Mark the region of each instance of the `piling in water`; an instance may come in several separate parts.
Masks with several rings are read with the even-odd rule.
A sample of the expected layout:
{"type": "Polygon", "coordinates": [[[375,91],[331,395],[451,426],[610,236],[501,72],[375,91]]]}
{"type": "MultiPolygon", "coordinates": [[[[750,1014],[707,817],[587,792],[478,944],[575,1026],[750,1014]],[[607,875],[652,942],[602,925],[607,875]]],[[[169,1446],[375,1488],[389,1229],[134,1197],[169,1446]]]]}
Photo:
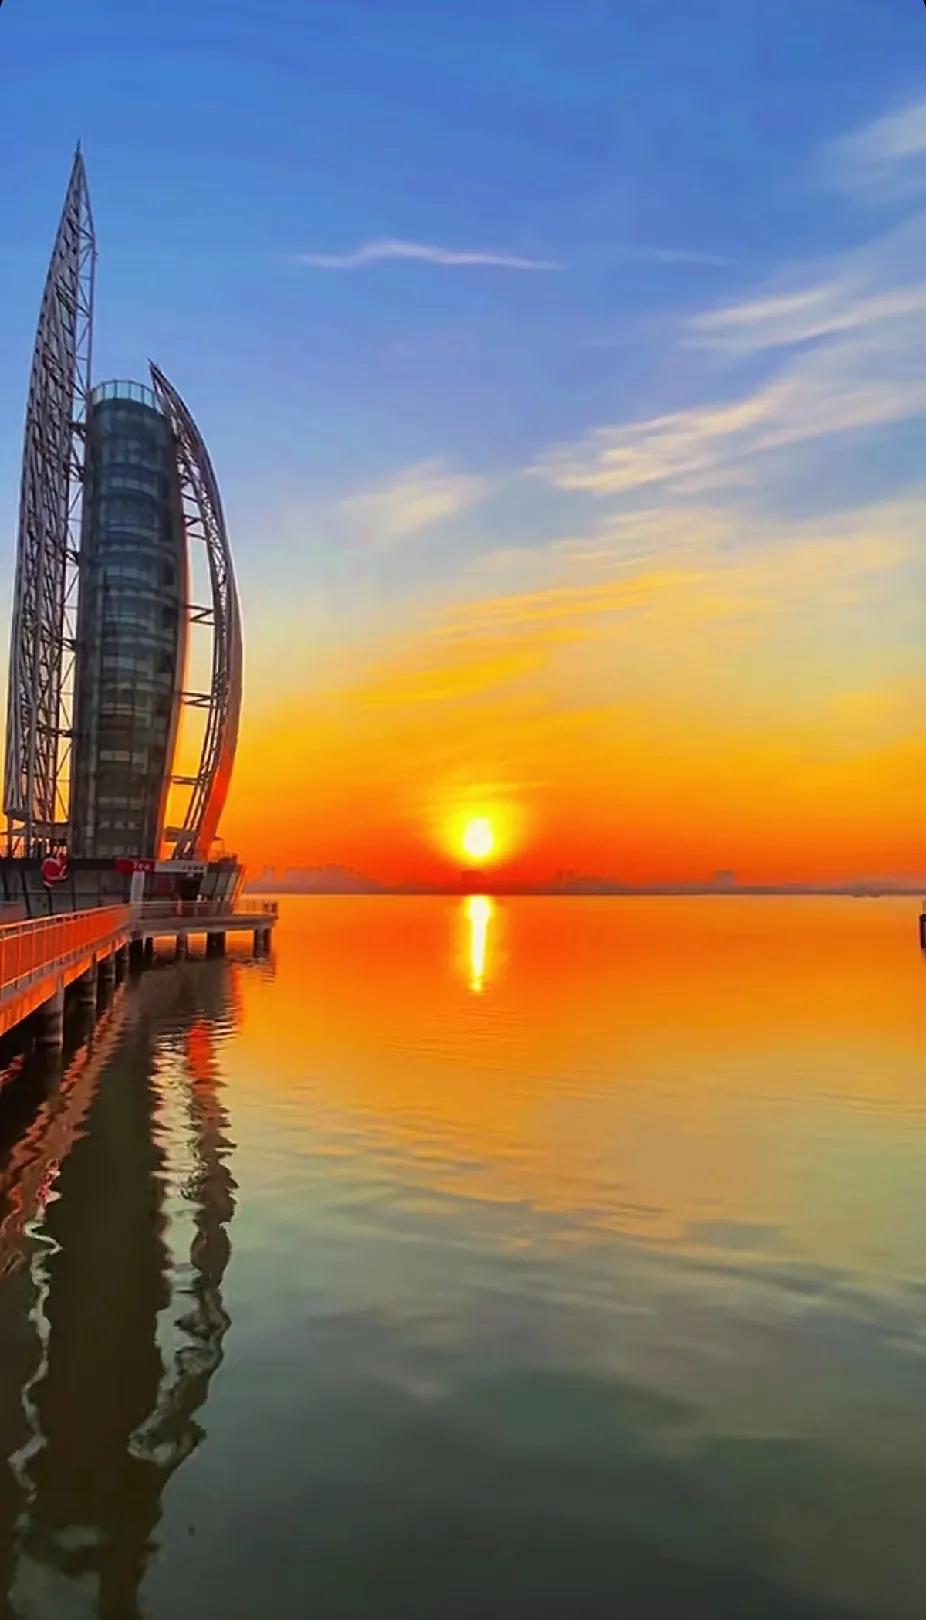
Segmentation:
{"type": "Polygon", "coordinates": [[[77,981],[78,1000],[83,1008],[96,1011],[98,972],[97,963],[93,962],[77,981]]]}
{"type": "Polygon", "coordinates": [[[40,1049],[58,1051],[63,1047],[64,1027],[64,989],[60,986],[52,996],[38,1009],[38,1025],[37,1044],[40,1049]]]}

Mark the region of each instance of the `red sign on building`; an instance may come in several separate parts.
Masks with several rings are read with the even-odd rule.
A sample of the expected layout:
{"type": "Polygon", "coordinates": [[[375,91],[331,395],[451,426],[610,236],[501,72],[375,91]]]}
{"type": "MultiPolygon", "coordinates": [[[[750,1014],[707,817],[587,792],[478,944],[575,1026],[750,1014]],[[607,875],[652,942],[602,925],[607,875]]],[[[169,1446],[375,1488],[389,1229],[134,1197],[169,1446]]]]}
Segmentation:
{"type": "Polygon", "coordinates": [[[49,887],[64,880],[68,873],[68,864],[66,855],[49,855],[42,862],[41,872],[43,883],[49,887]]]}

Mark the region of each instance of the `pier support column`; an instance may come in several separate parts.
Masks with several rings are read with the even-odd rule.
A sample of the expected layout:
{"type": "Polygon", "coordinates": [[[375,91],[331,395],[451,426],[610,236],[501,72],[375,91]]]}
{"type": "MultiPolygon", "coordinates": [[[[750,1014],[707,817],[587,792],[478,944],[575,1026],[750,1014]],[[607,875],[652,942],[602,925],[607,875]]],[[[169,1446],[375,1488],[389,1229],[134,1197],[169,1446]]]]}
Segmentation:
{"type": "Polygon", "coordinates": [[[128,948],[129,963],[130,969],[134,972],[140,972],[144,965],[145,954],[144,949],[144,941],[140,938],[133,938],[128,948]]]}
{"type": "Polygon", "coordinates": [[[187,958],[188,952],[188,936],[185,934],[177,934],[175,942],[175,960],[183,960],[187,958]]]}
{"type": "Polygon", "coordinates": [[[224,955],[226,947],[226,936],[225,932],[211,932],[207,937],[207,950],[208,954],[218,956],[224,955]]]}
{"type": "Polygon", "coordinates": [[[95,1014],[97,1003],[98,981],[98,965],[95,961],[77,980],[78,999],[82,1009],[95,1014]]]}
{"type": "Polygon", "coordinates": [[[264,931],[264,937],[263,941],[265,953],[269,953],[272,945],[272,928],[268,927],[264,931]]]}
{"type": "Polygon", "coordinates": [[[143,960],[145,967],[149,966],[153,963],[154,955],[154,938],[149,936],[145,939],[144,944],[143,960]]]}
{"type": "Polygon", "coordinates": [[[40,1049],[46,1051],[59,1051],[63,1048],[64,1028],[64,990],[62,986],[38,1010],[38,1027],[37,1044],[40,1049]]]}
{"type": "Polygon", "coordinates": [[[926,910],[919,916],[919,941],[921,950],[926,951],[926,910]]]}
{"type": "Polygon", "coordinates": [[[114,954],[114,970],[116,983],[121,983],[125,979],[128,969],[129,947],[127,944],[118,948],[114,954]]]}
{"type": "Polygon", "coordinates": [[[256,928],[253,934],[253,951],[255,956],[259,956],[263,954],[264,936],[264,930],[260,928],[256,928]]]}
{"type": "Polygon", "coordinates": [[[101,959],[97,965],[97,973],[99,986],[103,995],[108,996],[112,993],[116,979],[116,966],[115,957],[113,953],[101,959]]]}

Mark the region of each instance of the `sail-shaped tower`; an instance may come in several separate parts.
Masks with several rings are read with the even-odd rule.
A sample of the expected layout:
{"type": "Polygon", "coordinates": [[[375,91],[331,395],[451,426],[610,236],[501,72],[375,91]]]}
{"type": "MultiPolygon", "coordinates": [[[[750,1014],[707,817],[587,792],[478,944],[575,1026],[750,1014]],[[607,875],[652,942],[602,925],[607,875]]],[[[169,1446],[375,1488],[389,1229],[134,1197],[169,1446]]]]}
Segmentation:
{"type": "Polygon", "coordinates": [[[35,342],[26,419],[10,657],[4,797],[10,855],[29,858],[64,848],[73,859],[208,861],[234,764],[242,686],[242,635],[237,589],[218,483],[205,443],[183,399],[158,366],[150,365],[150,385],[120,380],[92,384],[91,371],[96,244],[83,156],[74,159],[44,290],[35,342]],[[212,633],[200,691],[186,689],[190,632],[197,625],[212,633]],[[192,757],[178,770],[177,746],[185,711],[192,757]],[[193,604],[191,580],[197,572],[208,581],[205,601],[193,604]]]}

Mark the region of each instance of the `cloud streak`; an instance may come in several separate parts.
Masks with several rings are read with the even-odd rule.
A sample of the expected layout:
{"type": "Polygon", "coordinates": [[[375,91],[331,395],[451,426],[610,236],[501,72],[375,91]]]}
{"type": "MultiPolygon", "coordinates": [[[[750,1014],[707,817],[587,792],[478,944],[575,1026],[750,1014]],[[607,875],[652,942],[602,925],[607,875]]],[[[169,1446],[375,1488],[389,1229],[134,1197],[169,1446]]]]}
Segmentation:
{"type": "Polygon", "coordinates": [[[822,170],[825,178],[838,189],[872,195],[876,201],[908,196],[926,189],[926,98],[882,116],[850,134],[830,142],[822,153],[822,170]]]}
{"type": "MultiPolygon", "coordinates": [[[[533,470],[560,490],[614,497],[649,486],[661,486],[675,497],[740,483],[760,493],[766,478],[757,458],[788,446],[805,447],[840,434],[872,433],[886,424],[908,422],[926,411],[926,212],[916,208],[906,219],[842,254],[787,269],[774,282],[735,302],[693,313],[683,322],[680,333],[690,375],[695,349],[712,353],[711,387],[718,388],[717,359],[761,365],[765,374],[745,392],[735,370],[723,396],[640,420],[601,426],[540,456],[533,470]]],[[[778,488],[788,468],[778,459],[775,475],[778,488]]],[[[912,150],[915,138],[911,129],[905,142],[912,150]]]]}
{"type": "Polygon", "coordinates": [[[702,346],[743,354],[806,343],[837,334],[874,328],[881,323],[920,317],[926,312],[926,285],[908,285],[864,295],[848,284],[835,282],[811,288],[802,293],[745,302],[694,316],[688,328],[702,346]]]}
{"type": "Polygon", "coordinates": [[[354,536],[375,549],[388,549],[453,516],[474,504],[485,492],[487,481],[479,476],[449,472],[438,458],[406,467],[377,488],[345,498],[340,504],[340,516],[354,536]]]}
{"type": "Polygon", "coordinates": [[[334,270],[354,270],[382,262],[419,262],[442,267],[484,267],[520,271],[555,271],[562,267],[555,261],[522,256],[499,250],[483,249],[452,249],[438,245],[388,238],[369,241],[346,253],[303,252],[295,255],[297,262],[306,267],[334,270]]]}
{"type": "Polygon", "coordinates": [[[893,378],[870,376],[872,356],[866,346],[848,347],[822,354],[783,373],[753,392],[719,406],[697,407],[625,425],[598,428],[581,441],[562,446],[541,458],[533,470],[557,489],[603,496],[616,495],[657,484],[683,489],[707,489],[729,480],[730,470],[744,476],[747,462],[757,455],[826,437],[908,419],[926,411],[926,378],[899,364],[893,378]]]}
{"type": "Polygon", "coordinates": [[[623,246],[619,251],[620,258],[647,263],[659,263],[724,268],[736,262],[726,255],[692,249],[667,247],[640,244],[623,246]]]}

